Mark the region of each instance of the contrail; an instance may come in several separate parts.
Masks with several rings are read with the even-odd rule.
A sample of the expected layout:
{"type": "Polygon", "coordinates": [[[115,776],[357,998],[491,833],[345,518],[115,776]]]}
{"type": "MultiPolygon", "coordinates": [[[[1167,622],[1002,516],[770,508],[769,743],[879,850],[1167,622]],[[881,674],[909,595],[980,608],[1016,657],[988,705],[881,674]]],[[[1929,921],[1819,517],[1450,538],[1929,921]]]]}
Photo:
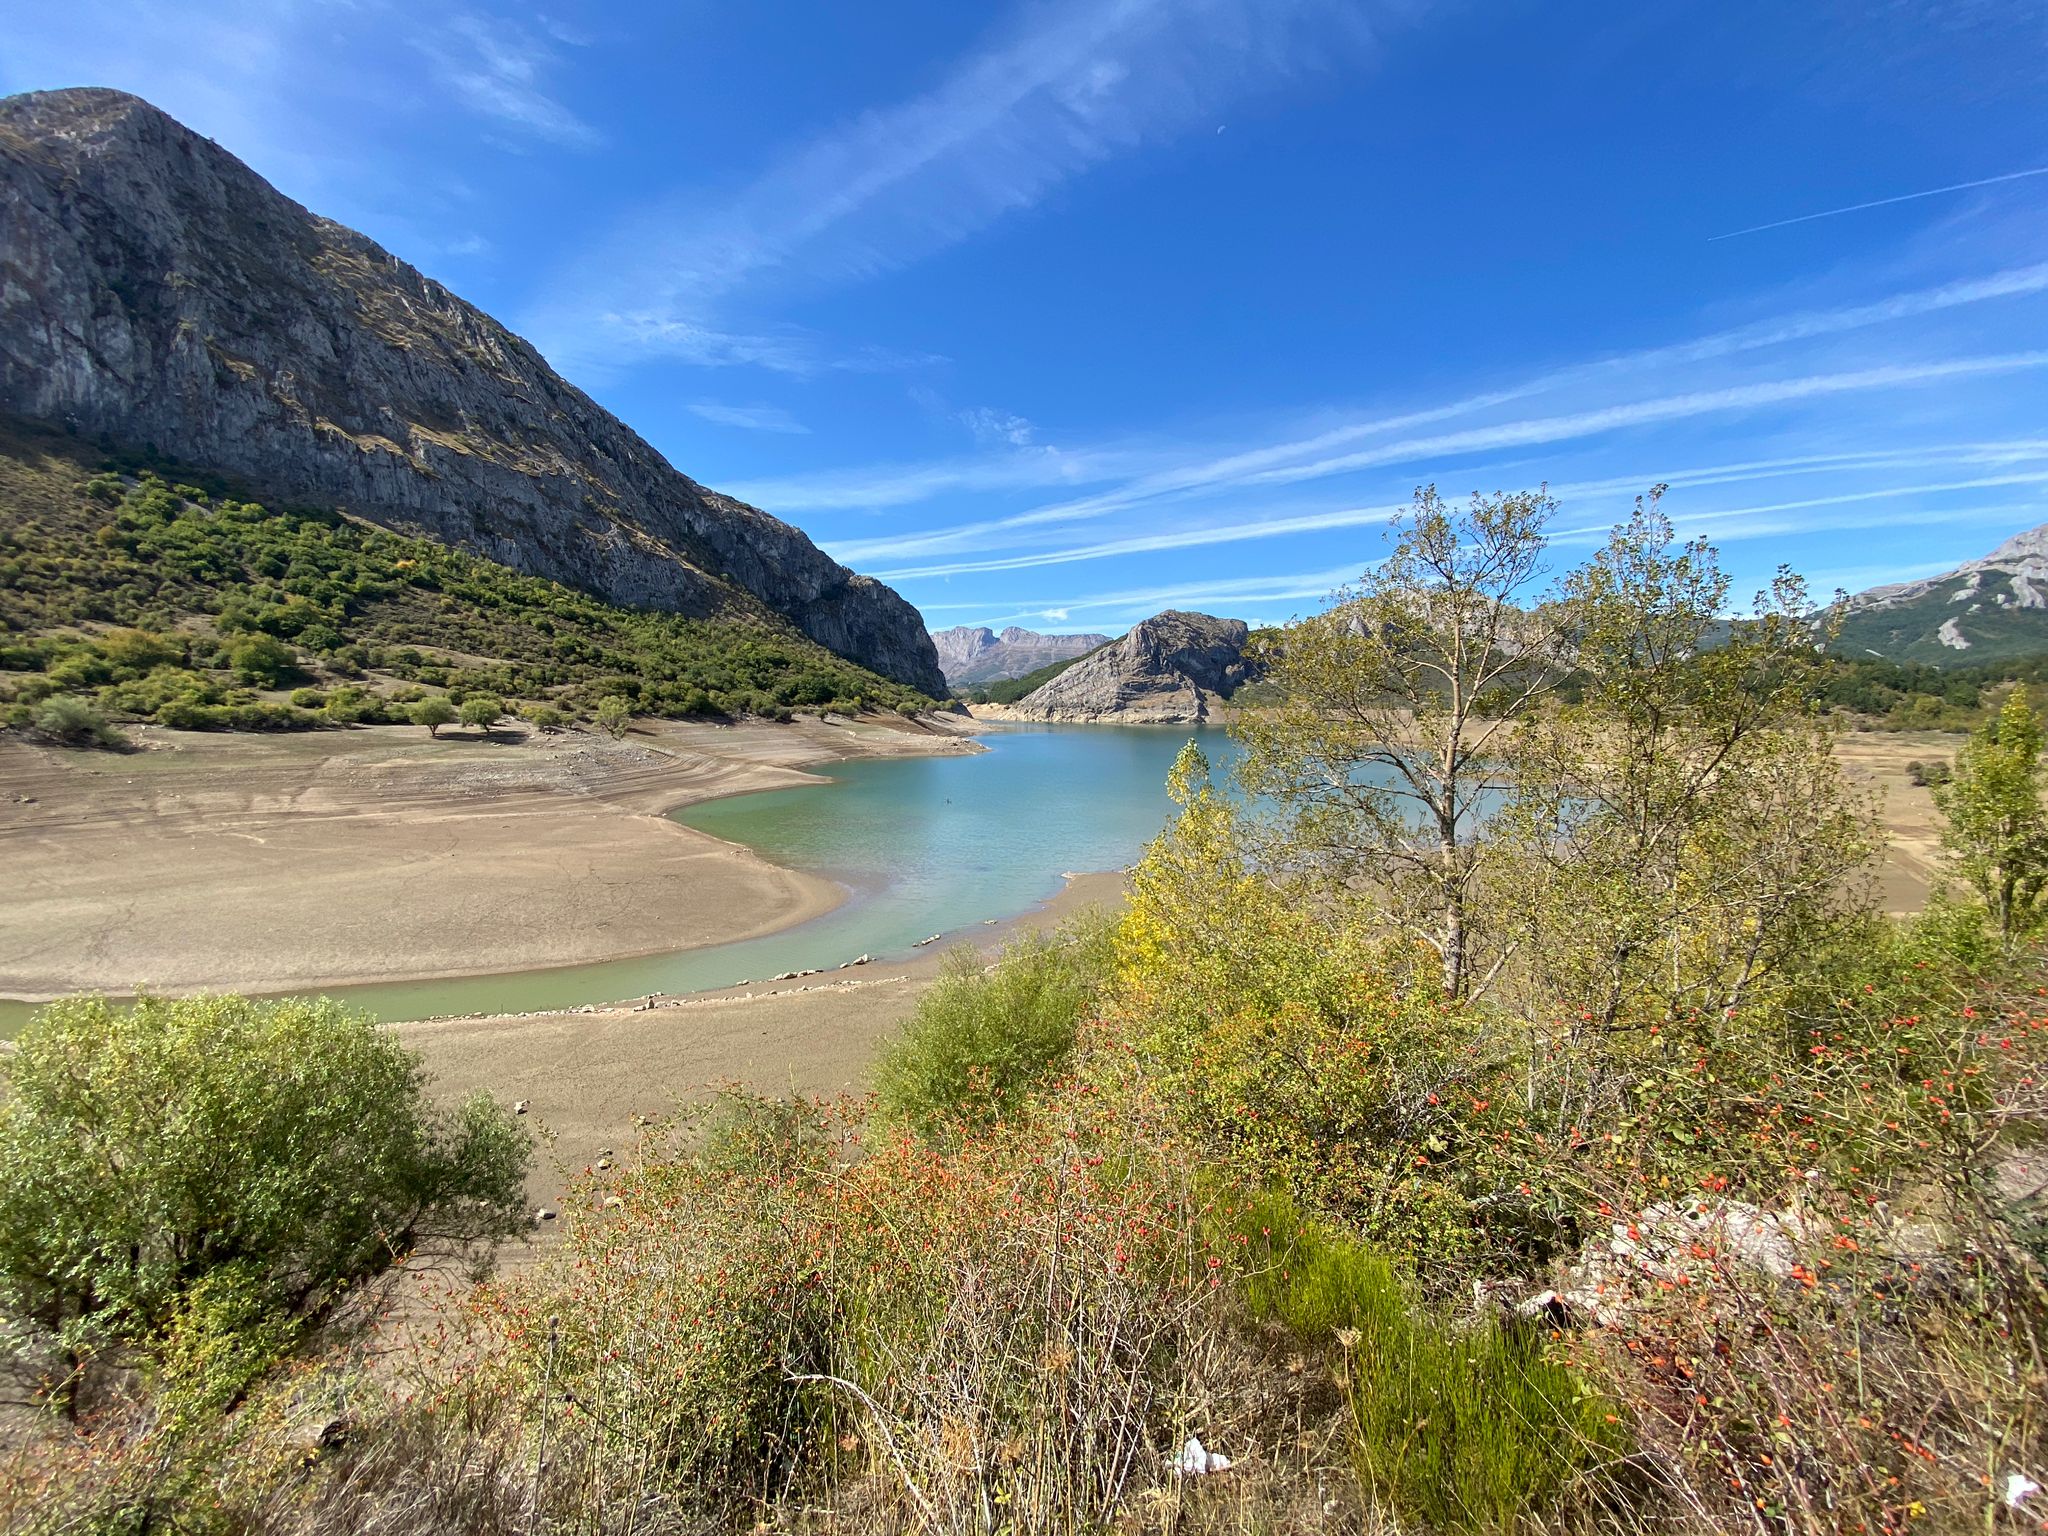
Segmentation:
{"type": "Polygon", "coordinates": [[[1875,208],[2048,174],[2048,165],[1922,191],[1899,195],[1777,221],[1709,237],[1709,243],[1875,208]]]}

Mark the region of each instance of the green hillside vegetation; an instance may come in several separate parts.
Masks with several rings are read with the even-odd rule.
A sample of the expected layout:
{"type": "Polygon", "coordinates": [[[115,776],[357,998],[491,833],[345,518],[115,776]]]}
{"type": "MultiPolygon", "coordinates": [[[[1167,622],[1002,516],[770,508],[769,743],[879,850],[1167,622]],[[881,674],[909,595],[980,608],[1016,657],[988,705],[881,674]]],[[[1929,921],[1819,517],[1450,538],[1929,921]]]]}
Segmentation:
{"type": "Polygon", "coordinates": [[[452,702],[489,694],[526,713],[580,718],[614,697],[635,713],[668,717],[919,708],[930,701],[823,649],[767,612],[738,603],[730,614],[697,618],[618,608],[579,591],[435,543],[386,533],[322,508],[269,508],[239,496],[227,481],[137,457],[96,453],[56,433],[12,423],[0,432],[0,723],[38,727],[56,697],[85,699],[105,715],[191,729],[278,729],[410,719],[409,706],[444,690],[452,702]]]}
{"type": "MultiPolygon", "coordinates": [[[[1218,784],[1191,742],[1169,781],[1176,814],[1139,863],[1115,922],[1019,943],[928,992],[877,1068],[878,1101],[727,1096],[587,1174],[555,1240],[417,1328],[402,1368],[363,1361],[317,1309],[321,1187],[359,1188],[352,1117],[302,1113],[303,1079],[270,1063],[327,1060],[311,1031],[360,1055],[369,1026],[327,1005],[190,1004],[200,1029],[159,1040],[177,1010],[58,1004],[0,1066],[19,1096],[0,1103],[0,1301],[53,1406],[99,1405],[0,1457],[0,1525],[31,1532],[187,1530],[269,1536],[680,1532],[1463,1533],[1483,1536],[2016,1531],[2047,1456],[2048,1210],[2037,1161],[2048,1132],[2048,835],[2041,719],[2009,689],[1938,796],[1952,889],[1917,920],[1886,918],[1860,875],[1878,832],[1833,753],[1802,587],[1783,579],[1763,615],[1706,647],[1729,590],[1711,547],[1677,543],[1653,501],[1544,592],[1546,495],[1487,498],[1456,512],[1424,493],[1388,566],[1266,644],[1278,703],[1238,719],[1236,784],[1218,784]],[[289,1193],[286,1248],[186,1241],[196,1190],[158,1140],[206,1133],[227,1111],[262,1135],[229,1137],[231,1189],[289,1193]],[[52,1277],[122,1298],[144,1277],[148,1305],[68,1335],[52,1277]],[[1531,665],[1533,613],[1579,642],[1574,686],[1531,665]],[[134,1048],[76,1049],[83,1022],[134,1048]],[[1482,823],[1460,815],[1483,789],[1499,803],[1482,823]]],[[[458,1238],[499,1236],[517,1147],[485,1104],[452,1121],[423,1108],[396,1060],[381,1092],[378,1143],[446,1145],[467,1124],[493,1153],[458,1238]]],[[[361,1233],[361,1205],[340,1202],[337,1232],[361,1233]]]]}
{"type": "Polygon", "coordinates": [[[1865,609],[1848,615],[1832,648],[1837,654],[1923,664],[1934,668],[1963,670],[2039,656],[2048,649],[2048,610],[1995,600],[1994,594],[2011,596],[2011,578],[1996,573],[1975,579],[1974,597],[1959,603],[1957,597],[1974,578],[1960,575],[1942,581],[1913,601],[1889,607],[1865,609]],[[1964,650],[1943,643],[1938,635],[1944,621],[1962,617],[1969,644],[1964,650]]]}
{"type": "Polygon", "coordinates": [[[2007,685],[2019,682],[2038,694],[2048,682],[2048,653],[2038,646],[2031,652],[1964,666],[1937,666],[1929,663],[1852,657],[1833,649],[1815,671],[1814,697],[1822,706],[1855,717],[1861,727],[1897,730],[1968,730],[1982,724],[2007,685]]]}

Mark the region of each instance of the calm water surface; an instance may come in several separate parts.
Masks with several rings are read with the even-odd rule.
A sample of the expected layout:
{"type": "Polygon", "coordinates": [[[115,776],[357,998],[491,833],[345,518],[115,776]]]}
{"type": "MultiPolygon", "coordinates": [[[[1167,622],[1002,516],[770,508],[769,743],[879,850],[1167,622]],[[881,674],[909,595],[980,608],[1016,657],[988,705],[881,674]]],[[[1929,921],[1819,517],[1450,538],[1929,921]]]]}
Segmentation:
{"type": "MultiPolygon", "coordinates": [[[[849,890],[847,903],[821,918],[761,939],[633,960],[476,978],[332,989],[331,994],[389,1021],[460,1013],[529,1011],[728,986],[788,971],[839,966],[861,954],[898,955],[933,934],[952,934],[1024,912],[1059,892],[1065,873],[1121,868],[1160,830],[1169,807],[1163,782],[1188,728],[1004,727],[980,738],[990,751],[966,756],[862,760],[824,767],[831,782],[713,800],[678,813],[679,821],[749,847],[778,864],[822,874],[849,890]]],[[[1199,740],[1215,762],[1235,752],[1220,731],[1203,731],[1199,740]]],[[[0,1027],[11,1033],[29,1011],[22,1005],[0,1003],[0,1027]]]]}

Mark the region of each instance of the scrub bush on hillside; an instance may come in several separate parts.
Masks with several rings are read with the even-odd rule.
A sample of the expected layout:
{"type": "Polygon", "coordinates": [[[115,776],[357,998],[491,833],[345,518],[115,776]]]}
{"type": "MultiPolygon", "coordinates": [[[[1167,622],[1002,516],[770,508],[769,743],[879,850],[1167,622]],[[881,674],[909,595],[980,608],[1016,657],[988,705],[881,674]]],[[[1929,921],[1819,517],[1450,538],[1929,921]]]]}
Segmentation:
{"type": "MultiPolygon", "coordinates": [[[[925,698],[827,651],[762,610],[695,618],[615,607],[586,594],[426,540],[385,533],[318,508],[273,509],[193,484],[170,485],[147,468],[76,481],[68,463],[42,464],[39,499],[21,498],[0,541],[0,724],[23,725],[46,698],[76,694],[110,713],[184,729],[303,729],[347,720],[258,696],[316,673],[348,682],[374,670],[391,682],[547,704],[586,713],[615,696],[636,713],[675,717],[814,709],[844,712],[929,707],[925,698]]],[[[351,718],[367,724],[408,717],[374,690],[351,718]]]]}

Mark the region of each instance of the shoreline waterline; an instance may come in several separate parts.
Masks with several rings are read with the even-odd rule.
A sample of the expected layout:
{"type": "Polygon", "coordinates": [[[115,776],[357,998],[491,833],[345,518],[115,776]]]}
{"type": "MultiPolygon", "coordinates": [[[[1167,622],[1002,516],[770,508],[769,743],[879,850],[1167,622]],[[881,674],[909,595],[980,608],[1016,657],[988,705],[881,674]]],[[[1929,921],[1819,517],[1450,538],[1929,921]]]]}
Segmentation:
{"type": "MultiPolygon", "coordinates": [[[[636,808],[793,880],[830,885],[834,900],[740,937],[613,955],[582,963],[263,987],[241,985],[163,988],[165,995],[209,991],[334,996],[392,1022],[569,1012],[719,991],[798,973],[859,975],[849,964],[864,954],[880,964],[979,937],[1062,899],[1073,871],[1126,866],[1165,821],[1164,770],[1188,732],[1090,727],[998,728],[939,752],[926,745],[901,755],[872,739],[859,750],[777,764],[768,775],[732,775],[729,782],[694,784],[689,794],[643,798],[636,808]]],[[[20,998],[0,1003],[0,1034],[16,1030],[41,1002],[20,998]]]]}

